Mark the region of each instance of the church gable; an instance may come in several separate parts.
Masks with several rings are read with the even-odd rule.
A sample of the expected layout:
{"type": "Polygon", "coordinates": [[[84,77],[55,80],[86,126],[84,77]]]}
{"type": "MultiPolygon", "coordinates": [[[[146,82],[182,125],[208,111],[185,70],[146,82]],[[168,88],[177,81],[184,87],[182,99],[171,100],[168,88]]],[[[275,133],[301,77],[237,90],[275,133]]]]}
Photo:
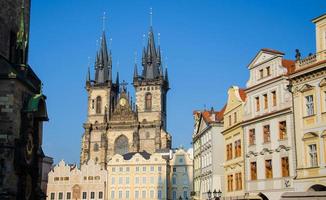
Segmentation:
{"type": "Polygon", "coordinates": [[[281,56],[285,54],[281,52],[276,50],[268,49],[261,49],[258,53],[250,63],[249,65],[249,69],[251,69],[258,65],[274,58],[278,56],[281,56]]]}
{"type": "Polygon", "coordinates": [[[129,95],[126,94],[126,90],[124,88],[118,99],[118,101],[116,105],[115,104],[115,108],[111,118],[110,121],[135,121],[137,120],[136,113],[132,107],[132,102],[129,101],[129,95]]]}

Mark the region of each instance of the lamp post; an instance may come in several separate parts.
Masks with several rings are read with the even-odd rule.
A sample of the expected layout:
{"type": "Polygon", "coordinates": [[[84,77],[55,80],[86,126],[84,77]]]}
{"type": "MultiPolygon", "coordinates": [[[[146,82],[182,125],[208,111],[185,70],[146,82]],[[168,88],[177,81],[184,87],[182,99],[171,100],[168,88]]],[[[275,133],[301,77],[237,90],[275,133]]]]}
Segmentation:
{"type": "Polygon", "coordinates": [[[213,192],[210,191],[210,189],[207,193],[208,197],[208,200],[221,200],[222,193],[220,189],[217,193],[216,189],[215,188],[213,192]],[[212,195],[213,193],[213,197],[212,199],[212,195]]]}

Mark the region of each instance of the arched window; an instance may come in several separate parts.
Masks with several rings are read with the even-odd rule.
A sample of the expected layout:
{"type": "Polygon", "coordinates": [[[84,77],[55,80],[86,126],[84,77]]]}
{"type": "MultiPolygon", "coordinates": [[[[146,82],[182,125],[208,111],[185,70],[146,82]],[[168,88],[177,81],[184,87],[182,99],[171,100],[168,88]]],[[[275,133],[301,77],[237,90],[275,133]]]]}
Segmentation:
{"type": "Polygon", "coordinates": [[[118,154],[123,155],[129,152],[128,142],[128,138],[126,136],[122,135],[120,135],[115,141],[114,146],[114,150],[115,154],[118,154]]]}
{"type": "Polygon", "coordinates": [[[145,110],[151,110],[152,108],[152,94],[151,93],[147,93],[145,96],[145,110]]]}
{"type": "Polygon", "coordinates": [[[102,101],[100,96],[97,96],[96,101],[96,112],[97,114],[101,113],[101,111],[102,101]]]}

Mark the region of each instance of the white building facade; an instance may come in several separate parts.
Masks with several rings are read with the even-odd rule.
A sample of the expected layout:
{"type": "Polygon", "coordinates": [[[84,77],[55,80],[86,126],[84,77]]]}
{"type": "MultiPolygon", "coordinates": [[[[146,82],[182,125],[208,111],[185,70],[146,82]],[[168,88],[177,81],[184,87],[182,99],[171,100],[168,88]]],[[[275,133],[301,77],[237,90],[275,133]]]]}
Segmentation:
{"type": "Polygon", "coordinates": [[[246,88],[247,98],[244,110],[243,122],[245,157],[245,189],[250,195],[257,194],[264,199],[279,199],[282,193],[286,191],[294,191],[293,180],[295,173],[295,154],[292,103],[291,93],[289,92],[287,87],[289,83],[287,75],[294,65],[293,61],[283,59],[283,53],[272,49],[262,49],[255,57],[249,65],[250,77],[246,88]]]}
{"type": "Polygon", "coordinates": [[[213,110],[209,111],[194,111],[195,124],[193,136],[194,165],[194,174],[193,183],[194,191],[193,195],[192,195],[194,199],[203,199],[207,198],[207,192],[210,191],[219,190],[223,191],[224,185],[224,169],[223,165],[224,159],[223,155],[224,151],[224,143],[223,136],[221,132],[223,128],[222,120],[223,114],[223,109],[217,113],[213,110]]]}

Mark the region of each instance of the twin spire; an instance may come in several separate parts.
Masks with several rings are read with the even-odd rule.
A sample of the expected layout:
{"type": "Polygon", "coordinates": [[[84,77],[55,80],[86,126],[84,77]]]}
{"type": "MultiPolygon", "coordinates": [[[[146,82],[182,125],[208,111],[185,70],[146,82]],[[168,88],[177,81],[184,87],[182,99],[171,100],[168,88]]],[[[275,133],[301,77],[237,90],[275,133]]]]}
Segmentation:
{"type": "MultiPolygon", "coordinates": [[[[160,45],[156,49],[153,29],[151,24],[149,29],[147,47],[143,47],[142,60],[142,64],[143,68],[142,73],[139,77],[138,73],[137,64],[135,64],[134,71],[134,80],[138,80],[138,78],[145,80],[153,80],[161,78],[168,82],[167,68],[165,70],[165,74],[163,74],[163,69],[161,60],[161,56],[160,45]]],[[[95,78],[94,82],[97,84],[104,84],[102,83],[112,82],[112,57],[111,50],[108,50],[107,46],[106,37],[105,31],[103,30],[100,47],[96,55],[95,64],[95,78]]],[[[87,81],[89,82],[91,81],[89,69],[88,68],[87,81]]],[[[117,84],[119,84],[119,78],[117,73],[117,84]]]]}
{"type": "Polygon", "coordinates": [[[101,45],[99,50],[97,53],[95,63],[95,82],[100,84],[101,83],[105,83],[111,81],[112,81],[112,56],[111,51],[108,51],[106,40],[106,38],[105,31],[103,31],[101,39],[101,45]]]}

